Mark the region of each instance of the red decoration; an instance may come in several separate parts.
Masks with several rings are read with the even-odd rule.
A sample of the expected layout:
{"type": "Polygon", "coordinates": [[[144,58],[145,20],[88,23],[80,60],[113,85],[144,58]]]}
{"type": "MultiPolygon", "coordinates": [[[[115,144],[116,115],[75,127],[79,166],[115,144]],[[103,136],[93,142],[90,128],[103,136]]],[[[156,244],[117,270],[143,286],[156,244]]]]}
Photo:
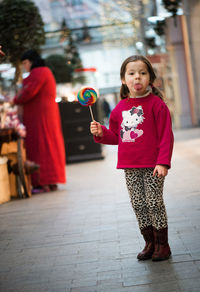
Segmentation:
{"type": "Polygon", "coordinates": [[[79,68],[75,69],[75,72],[96,72],[97,71],[96,68],[90,67],[92,68],[79,68]]]}

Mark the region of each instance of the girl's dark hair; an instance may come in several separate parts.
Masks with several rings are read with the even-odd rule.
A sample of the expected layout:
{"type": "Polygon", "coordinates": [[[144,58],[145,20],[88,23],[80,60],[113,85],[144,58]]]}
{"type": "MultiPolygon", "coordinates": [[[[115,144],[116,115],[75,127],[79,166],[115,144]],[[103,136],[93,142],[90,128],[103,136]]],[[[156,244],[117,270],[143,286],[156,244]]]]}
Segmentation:
{"type": "Polygon", "coordinates": [[[31,49],[27,51],[22,55],[21,60],[22,61],[26,60],[27,59],[32,62],[31,71],[33,68],[45,66],[45,62],[44,61],[37,52],[38,51],[36,51],[32,49],[31,49]]]}
{"type": "MultiPolygon", "coordinates": [[[[134,55],[129,57],[122,63],[122,65],[120,71],[120,76],[122,81],[125,77],[126,67],[128,63],[133,62],[140,61],[144,62],[147,66],[147,69],[150,75],[150,85],[152,88],[152,92],[156,95],[163,99],[163,95],[159,89],[152,85],[156,78],[156,75],[152,66],[148,59],[146,57],[139,55],[134,55]]],[[[128,87],[124,84],[122,84],[120,90],[120,98],[123,99],[127,98],[128,97],[130,92],[129,91],[128,87]]]]}

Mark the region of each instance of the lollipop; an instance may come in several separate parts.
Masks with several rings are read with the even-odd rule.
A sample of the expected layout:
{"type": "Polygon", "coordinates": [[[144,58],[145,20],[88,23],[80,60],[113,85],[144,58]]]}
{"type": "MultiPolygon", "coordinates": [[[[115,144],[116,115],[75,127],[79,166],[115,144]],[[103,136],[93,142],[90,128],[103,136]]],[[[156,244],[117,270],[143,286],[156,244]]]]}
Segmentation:
{"type": "Polygon", "coordinates": [[[89,106],[90,112],[92,119],[93,121],[94,119],[94,118],[92,110],[91,105],[95,103],[98,95],[97,94],[97,93],[93,88],[85,87],[83,88],[79,91],[77,96],[79,103],[83,106],[89,106]]]}

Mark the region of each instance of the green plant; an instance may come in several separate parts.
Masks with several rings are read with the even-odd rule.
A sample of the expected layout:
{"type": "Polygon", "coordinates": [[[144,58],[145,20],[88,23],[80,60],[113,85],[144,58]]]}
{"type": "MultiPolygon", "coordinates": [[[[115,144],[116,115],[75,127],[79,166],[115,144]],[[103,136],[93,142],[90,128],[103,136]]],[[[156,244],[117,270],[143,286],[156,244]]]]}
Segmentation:
{"type": "Polygon", "coordinates": [[[65,20],[63,20],[61,26],[62,31],[61,36],[61,40],[66,40],[66,46],[64,51],[67,61],[67,65],[69,66],[72,75],[71,82],[75,84],[76,83],[84,83],[85,81],[85,76],[78,74],[76,70],[79,69],[83,68],[80,56],[77,48],[76,43],[73,36],[71,31],[67,26],[65,20]]]}
{"type": "Polygon", "coordinates": [[[165,35],[165,31],[166,21],[164,20],[158,20],[155,24],[153,28],[154,28],[154,30],[158,36],[161,36],[165,35]]]}
{"type": "Polygon", "coordinates": [[[7,57],[7,61],[9,61],[16,69],[14,83],[16,83],[20,77],[21,73],[20,64],[20,59],[22,55],[26,50],[31,49],[35,49],[39,51],[40,47],[45,41],[44,26],[43,22],[38,9],[35,5],[31,0],[4,0],[0,2],[0,43],[3,47],[7,57]]]}
{"type": "Polygon", "coordinates": [[[67,63],[67,59],[66,57],[62,55],[55,54],[47,57],[45,60],[46,65],[50,68],[53,73],[57,83],[62,83],[71,82],[73,77],[73,73],[70,67],[67,63]]]}
{"type": "Polygon", "coordinates": [[[152,48],[152,49],[156,48],[156,46],[155,37],[147,37],[143,40],[145,40],[147,47],[152,48]]]}
{"type": "Polygon", "coordinates": [[[164,6],[166,10],[167,10],[172,13],[172,16],[175,17],[176,17],[177,11],[180,6],[180,5],[182,1],[183,0],[162,0],[164,6]]]}

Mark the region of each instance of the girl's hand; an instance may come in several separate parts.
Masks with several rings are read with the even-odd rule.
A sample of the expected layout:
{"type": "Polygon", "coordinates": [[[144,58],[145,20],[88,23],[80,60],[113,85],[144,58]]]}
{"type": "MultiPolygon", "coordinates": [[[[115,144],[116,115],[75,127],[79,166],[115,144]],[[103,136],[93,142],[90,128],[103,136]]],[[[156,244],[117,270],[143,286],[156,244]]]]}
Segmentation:
{"type": "Polygon", "coordinates": [[[102,137],[103,135],[103,131],[100,123],[95,121],[92,121],[90,125],[90,130],[91,134],[95,135],[97,137],[102,137]]]}
{"type": "Polygon", "coordinates": [[[157,174],[158,177],[164,177],[168,174],[168,170],[167,166],[163,165],[156,165],[153,172],[153,176],[155,176],[157,174]]]}

